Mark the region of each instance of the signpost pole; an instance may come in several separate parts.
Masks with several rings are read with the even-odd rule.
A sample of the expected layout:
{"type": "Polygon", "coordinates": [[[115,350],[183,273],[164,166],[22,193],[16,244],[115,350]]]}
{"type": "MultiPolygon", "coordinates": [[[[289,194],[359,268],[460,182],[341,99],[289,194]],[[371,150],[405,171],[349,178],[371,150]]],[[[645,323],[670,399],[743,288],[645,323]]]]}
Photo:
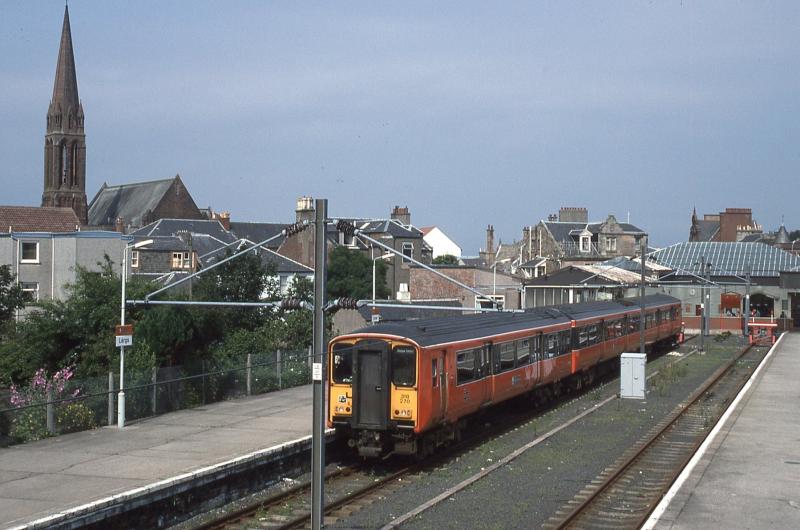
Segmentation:
{"type": "Polygon", "coordinates": [[[312,506],[311,529],[318,530],[322,528],[324,517],[324,479],[325,457],[325,388],[324,383],[326,375],[326,347],[324,339],[324,318],[327,240],[326,242],[327,199],[317,199],[315,207],[315,269],[313,333],[313,363],[312,367],[313,399],[312,460],[312,506]]]}
{"type": "MultiPolygon", "coordinates": [[[[118,428],[124,428],[125,424],[125,405],[124,382],[124,362],[125,346],[120,343],[120,367],[119,382],[118,403],[117,420],[118,428]]],[[[123,253],[121,279],[121,319],[120,317],[121,326],[125,326],[126,292],[127,264],[128,244],[124,248],[123,253]]]]}

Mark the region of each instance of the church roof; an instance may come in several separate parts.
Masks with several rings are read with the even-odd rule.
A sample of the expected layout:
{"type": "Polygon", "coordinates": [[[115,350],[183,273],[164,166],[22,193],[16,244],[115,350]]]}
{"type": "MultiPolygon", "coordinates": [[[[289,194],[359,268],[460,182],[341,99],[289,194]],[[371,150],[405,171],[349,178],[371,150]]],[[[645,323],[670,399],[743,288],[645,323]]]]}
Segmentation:
{"type": "Polygon", "coordinates": [[[18,206],[0,206],[0,231],[7,232],[74,232],[79,230],[81,224],[73,209],[66,207],[40,207],[18,206]]]}
{"type": "Polygon", "coordinates": [[[77,109],[80,104],[78,92],[75,62],[72,43],[68,7],[65,6],[65,10],[57,66],[54,84],[53,94],[51,103],[56,104],[60,103],[64,110],[71,106],[77,109]]]}
{"type": "Polygon", "coordinates": [[[117,218],[122,218],[127,226],[141,226],[144,215],[155,210],[172,184],[181,177],[177,176],[173,178],[146,182],[133,183],[111,186],[104,184],[92,200],[89,206],[89,225],[94,226],[114,225],[117,218]]]}

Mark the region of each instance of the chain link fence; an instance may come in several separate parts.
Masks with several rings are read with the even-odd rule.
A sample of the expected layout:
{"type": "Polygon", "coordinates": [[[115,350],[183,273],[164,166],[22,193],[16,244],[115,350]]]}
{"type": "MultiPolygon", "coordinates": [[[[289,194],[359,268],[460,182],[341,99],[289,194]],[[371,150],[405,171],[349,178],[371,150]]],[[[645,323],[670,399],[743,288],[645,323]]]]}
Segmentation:
{"type": "MultiPolygon", "coordinates": [[[[126,422],[216,402],[265,393],[311,383],[311,351],[278,351],[270,353],[249,354],[245,359],[225,361],[201,361],[181,366],[154,368],[147,370],[126,370],[124,383],[126,422]]],[[[64,397],[55,398],[52,392],[32,397],[25,405],[13,404],[11,392],[7,389],[0,389],[0,446],[22,443],[56,435],[115,424],[117,418],[118,372],[112,372],[105,377],[70,379],[59,395],[64,397]]]]}

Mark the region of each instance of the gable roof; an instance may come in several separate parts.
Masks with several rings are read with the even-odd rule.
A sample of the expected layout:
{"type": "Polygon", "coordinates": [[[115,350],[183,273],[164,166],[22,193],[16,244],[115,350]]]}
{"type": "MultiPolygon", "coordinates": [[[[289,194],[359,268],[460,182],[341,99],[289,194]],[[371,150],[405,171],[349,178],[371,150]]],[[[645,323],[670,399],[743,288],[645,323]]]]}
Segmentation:
{"type": "MultiPolygon", "coordinates": [[[[594,236],[600,233],[604,222],[594,222],[590,223],[574,222],[548,221],[541,221],[557,242],[567,241],[575,239],[585,230],[589,232],[594,236]]],[[[617,223],[623,233],[630,234],[646,234],[641,228],[629,223],[617,223]]]]}
{"type": "Polygon", "coordinates": [[[126,224],[134,226],[141,226],[144,214],[155,209],[177,177],[174,178],[145,182],[109,186],[104,183],[89,205],[89,224],[95,226],[111,225],[115,224],[117,218],[122,218],[126,224]]]}
{"type": "Polygon", "coordinates": [[[720,220],[698,220],[697,225],[699,229],[699,233],[698,235],[699,241],[704,242],[712,241],[713,239],[718,233],[720,229],[720,220]]]}
{"type": "Polygon", "coordinates": [[[74,232],[80,229],[80,221],[72,208],[64,207],[40,207],[18,206],[0,206],[0,231],[17,232],[74,232]]]}
{"type": "MultiPolygon", "coordinates": [[[[291,225],[280,223],[237,222],[230,222],[230,229],[238,238],[250,240],[255,244],[266,240],[278,234],[288,226],[291,225]]],[[[279,237],[269,243],[265,248],[278,249],[285,239],[285,237],[279,237]]]]}
{"type": "Polygon", "coordinates": [[[132,235],[149,237],[156,236],[171,236],[176,235],[181,232],[187,232],[193,234],[204,234],[220,242],[220,245],[231,243],[239,239],[229,231],[225,230],[219,220],[170,219],[160,219],[141,228],[133,232],[132,235]]]}

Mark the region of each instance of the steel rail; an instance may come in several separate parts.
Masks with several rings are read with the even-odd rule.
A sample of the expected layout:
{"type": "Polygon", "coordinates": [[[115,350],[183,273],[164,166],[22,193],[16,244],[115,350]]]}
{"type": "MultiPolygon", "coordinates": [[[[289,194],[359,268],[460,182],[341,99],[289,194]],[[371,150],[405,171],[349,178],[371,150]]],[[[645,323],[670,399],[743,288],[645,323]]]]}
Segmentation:
{"type": "MultiPolygon", "coordinates": [[[[620,464],[595,490],[588,494],[586,499],[563,518],[558,524],[557,528],[568,528],[600,495],[604,493],[650,449],[694,405],[745,355],[749,352],[754,345],[746,345],[730,362],[716,370],[703,386],[691,395],[687,404],[677,413],[673,413],[673,417],[659,430],[650,436],[642,446],[626,461],[620,464]]],[[[693,449],[689,453],[683,464],[668,481],[667,490],[702,442],[701,442],[693,444],[693,449]]],[[[653,503],[649,509],[636,525],[637,529],[649,518],[650,514],[658,503],[653,503]]]]}

